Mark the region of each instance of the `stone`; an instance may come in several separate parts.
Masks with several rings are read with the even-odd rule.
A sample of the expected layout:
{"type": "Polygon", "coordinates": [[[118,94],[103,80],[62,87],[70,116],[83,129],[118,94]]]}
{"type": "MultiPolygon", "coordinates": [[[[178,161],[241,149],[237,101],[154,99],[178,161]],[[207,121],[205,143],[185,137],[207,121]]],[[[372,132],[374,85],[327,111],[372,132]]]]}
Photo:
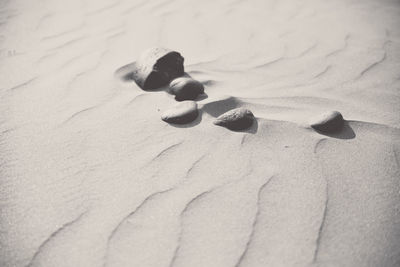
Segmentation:
{"type": "Polygon", "coordinates": [[[179,124],[184,124],[189,123],[193,121],[197,118],[199,112],[197,106],[196,102],[187,100],[189,101],[183,101],[179,103],[173,107],[167,110],[162,114],[161,119],[166,122],[170,123],[179,124]]]}
{"type": "Polygon", "coordinates": [[[214,122],[215,125],[222,126],[227,128],[231,130],[243,130],[248,128],[252,126],[253,123],[255,118],[253,114],[250,110],[243,108],[237,108],[230,110],[219,116],[214,122]]]}
{"type": "Polygon", "coordinates": [[[343,117],[341,113],[337,111],[330,111],[319,115],[315,117],[310,120],[310,126],[314,129],[318,131],[330,133],[332,132],[336,132],[342,129],[343,125],[344,125],[344,121],[343,117]]]}
{"type": "Polygon", "coordinates": [[[156,89],[162,87],[166,85],[172,80],[183,75],[184,73],[184,68],[183,64],[184,60],[180,53],[164,48],[155,47],[145,51],[139,58],[135,64],[134,69],[132,76],[138,86],[144,90],[151,90],[156,89]]]}
{"type": "Polygon", "coordinates": [[[179,101],[190,100],[195,100],[199,95],[204,93],[204,88],[203,84],[198,81],[191,78],[185,77],[181,77],[173,80],[171,82],[169,86],[168,92],[173,95],[175,95],[175,100],[179,101]]]}

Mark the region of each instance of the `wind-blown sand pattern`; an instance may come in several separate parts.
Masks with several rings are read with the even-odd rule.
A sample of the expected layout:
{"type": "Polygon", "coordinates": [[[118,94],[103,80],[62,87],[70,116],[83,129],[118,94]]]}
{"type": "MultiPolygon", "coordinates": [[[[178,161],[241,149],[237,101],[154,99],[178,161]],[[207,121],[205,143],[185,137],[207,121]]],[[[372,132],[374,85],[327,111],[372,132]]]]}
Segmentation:
{"type": "Polygon", "coordinates": [[[398,0],[276,1],[189,1],[177,0],[159,1],[45,0],[41,1],[5,0],[0,2],[0,184],[0,266],[147,266],[235,267],[280,266],[400,266],[400,137],[400,4],[398,0]],[[191,124],[178,125],[168,124],[160,119],[162,112],[176,103],[173,96],[162,90],[148,93],[123,76],[124,66],[135,61],[143,50],[154,46],[166,47],[180,52],[185,59],[185,72],[205,86],[206,96],[198,100],[199,116],[191,124]],[[240,107],[250,109],[256,118],[250,129],[237,132],[212,124],[214,120],[226,111],[240,107]],[[346,121],[341,132],[323,134],[310,129],[309,118],[330,110],[340,111],[346,121]]]}

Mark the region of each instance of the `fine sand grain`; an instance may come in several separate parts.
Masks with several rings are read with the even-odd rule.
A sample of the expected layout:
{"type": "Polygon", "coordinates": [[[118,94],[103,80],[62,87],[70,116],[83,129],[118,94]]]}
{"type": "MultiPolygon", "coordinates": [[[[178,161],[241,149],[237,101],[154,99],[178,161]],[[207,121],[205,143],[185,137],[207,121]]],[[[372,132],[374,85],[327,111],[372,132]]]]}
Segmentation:
{"type": "Polygon", "coordinates": [[[400,90],[400,3],[396,0],[275,1],[115,0],[5,0],[0,2],[0,267],[31,266],[51,267],[76,266],[205,267],[376,266],[395,267],[400,265],[400,90]],[[195,120],[186,124],[169,124],[161,120],[162,113],[179,102],[163,88],[148,92],[139,88],[130,75],[141,52],[153,46],[164,47],[180,52],[184,59],[186,75],[202,83],[206,94],[196,97],[199,113],[195,120]],[[256,118],[250,128],[235,132],[212,124],[219,115],[236,108],[249,108],[256,118]],[[340,111],[345,120],[339,132],[318,132],[310,127],[310,119],[332,110],[340,111]]]}

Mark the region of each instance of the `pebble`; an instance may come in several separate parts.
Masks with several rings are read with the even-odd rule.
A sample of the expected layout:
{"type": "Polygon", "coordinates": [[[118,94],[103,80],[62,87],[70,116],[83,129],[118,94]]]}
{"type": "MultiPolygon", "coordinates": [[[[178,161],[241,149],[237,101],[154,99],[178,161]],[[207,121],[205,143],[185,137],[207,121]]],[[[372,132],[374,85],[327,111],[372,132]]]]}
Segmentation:
{"type": "Polygon", "coordinates": [[[179,103],[173,107],[167,110],[162,114],[161,119],[166,122],[170,123],[179,124],[184,124],[189,123],[193,121],[197,118],[199,112],[197,106],[196,102],[187,100],[188,101],[183,101],[179,103]]]}
{"type": "Polygon", "coordinates": [[[231,130],[243,130],[249,128],[253,123],[254,119],[255,119],[253,114],[250,110],[243,108],[237,108],[226,112],[218,117],[214,122],[215,125],[217,125],[225,127],[231,130]]]}
{"type": "Polygon", "coordinates": [[[183,75],[184,73],[184,68],[183,64],[184,60],[180,53],[164,48],[157,47],[149,49],[142,53],[138,60],[135,64],[134,69],[132,76],[138,86],[144,90],[149,90],[156,89],[162,87],[166,85],[172,80],[183,75]]]}
{"type": "Polygon", "coordinates": [[[175,100],[179,101],[190,100],[195,100],[199,95],[204,93],[204,88],[203,84],[198,81],[191,78],[185,77],[181,77],[173,80],[172,81],[169,86],[169,93],[175,95],[175,100]]]}
{"type": "Polygon", "coordinates": [[[344,122],[344,121],[343,117],[341,113],[337,111],[330,111],[325,113],[321,114],[310,120],[310,126],[316,130],[329,133],[338,131],[342,129],[344,122]]]}

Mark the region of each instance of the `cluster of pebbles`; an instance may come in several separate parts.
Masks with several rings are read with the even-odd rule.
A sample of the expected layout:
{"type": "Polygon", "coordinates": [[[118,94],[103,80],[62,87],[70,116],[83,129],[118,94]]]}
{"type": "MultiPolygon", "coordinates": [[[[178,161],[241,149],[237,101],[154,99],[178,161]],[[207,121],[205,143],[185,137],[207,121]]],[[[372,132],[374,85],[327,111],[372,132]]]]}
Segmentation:
{"type": "MultiPolygon", "coordinates": [[[[184,71],[184,59],[179,52],[157,47],[145,51],[139,58],[136,63],[132,76],[137,85],[144,90],[152,90],[167,86],[167,93],[175,96],[175,100],[179,102],[174,106],[162,113],[161,119],[166,122],[176,124],[186,124],[195,120],[199,114],[197,103],[195,101],[200,95],[204,94],[204,87],[202,83],[186,75],[184,71]]],[[[215,125],[222,126],[234,131],[247,129],[252,126],[255,119],[254,115],[250,110],[243,108],[236,108],[226,112],[218,117],[214,122],[215,125]]],[[[335,132],[340,130],[344,124],[343,116],[337,111],[332,111],[320,115],[312,119],[308,124],[315,130],[321,132],[335,132]]]]}
{"type": "MultiPolygon", "coordinates": [[[[185,76],[183,63],[184,59],[178,52],[163,48],[153,48],[146,51],[141,55],[136,63],[132,76],[138,86],[144,90],[153,90],[158,88],[167,86],[167,93],[175,96],[175,100],[179,102],[174,106],[162,113],[161,118],[165,122],[177,124],[186,124],[195,120],[199,114],[197,103],[195,101],[200,95],[204,94],[204,87],[202,83],[190,77],[185,76]]],[[[232,130],[243,130],[250,127],[255,119],[253,114],[250,110],[243,108],[236,108],[225,113],[218,117],[213,124],[225,127],[232,130]]]]}

